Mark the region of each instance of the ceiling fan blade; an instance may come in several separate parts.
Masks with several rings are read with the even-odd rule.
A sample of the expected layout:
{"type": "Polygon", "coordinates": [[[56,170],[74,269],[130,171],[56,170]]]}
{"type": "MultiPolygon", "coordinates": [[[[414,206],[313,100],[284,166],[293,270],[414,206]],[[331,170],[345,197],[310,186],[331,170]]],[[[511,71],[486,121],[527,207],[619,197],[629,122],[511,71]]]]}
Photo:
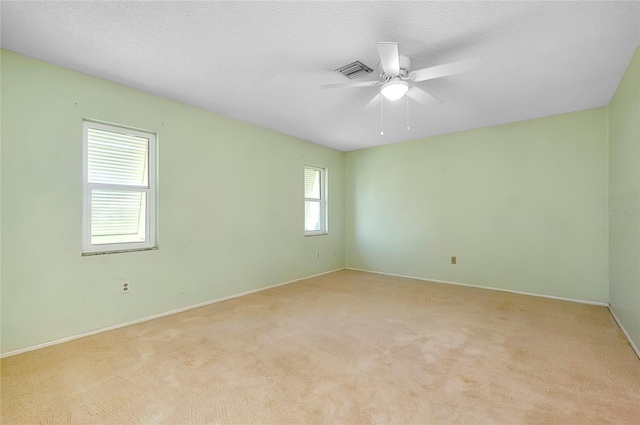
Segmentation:
{"type": "Polygon", "coordinates": [[[365,107],[363,111],[365,112],[369,112],[370,111],[379,104],[381,98],[381,94],[379,92],[377,95],[373,97],[373,98],[365,107]]]}
{"type": "Polygon", "coordinates": [[[409,78],[414,81],[423,81],[471,71],[481,67],[481,59],[478,57],[472,57],[472,58],[437,66],[422,69],[414,71],[409,74],[409,78]]]}
{"type": "Polygon", "coordinates": [[[429,94],[418,87],[412,86],[407,93],[407,96],[419,103],[425,106],[434,106],[442,102],[441,100],[429,94]]]}
{"type": "Polygon", "coordinates": [[[361,82],[338,83],[330,83],[321,85],[322,88],[341,88],[362,87],[366,87],[379,85],[381,81],[359,81],[361,82]]]}
{"type": "Polygon", "coordinates": [[[394,42],[378,42],[377,45],[378,50],[382,65],[385,73],[389,75],[399,75],[400,71],[399,62],[398,43],[394,42]]]}

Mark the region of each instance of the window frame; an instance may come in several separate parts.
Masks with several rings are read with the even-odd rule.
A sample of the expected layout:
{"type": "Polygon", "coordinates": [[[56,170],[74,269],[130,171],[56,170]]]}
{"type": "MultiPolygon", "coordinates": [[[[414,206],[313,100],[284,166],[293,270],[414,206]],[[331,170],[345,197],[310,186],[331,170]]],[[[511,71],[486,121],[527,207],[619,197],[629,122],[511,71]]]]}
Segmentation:
{"type": "MultiPolygon", "coordinates": [[[[303,170],[310,169],[320,172],[320,198],[307,198],[305,192],[304,202],[320,202],[320,216],[321,230],[306,230],[306,215],[304,218],[303,229],[304,227],[305,236],[319,236],[328,234],[328,219],[327,196],[327,184],[328,180],[327,175],[328,173],[327,168],[308,164],[305,164],[303,170]]],[[[306,173],[303,173],[303,184],[306,184],[306,173]]]]}
{"type": "Polygon", "coordinates": [[[83,123],[82,176],[83,189],[82,232],[82,255],[92,255],[157,249],[156,236],[157,231],[156,214],[156,169],[157,133],[135,129],[125,126],[108,124],[84,119],[83,123]],[[149,140],[147,164],[148,173],[147,186],[139,186],[116,184],[92,183],[88,182],[88,132],[89,128],[145,138],[149,140]],[[99,244],[91,244],[91,194],[93,189],[119,190],[146,193],[145,222],[145,240],[140,242],[134,242],[99,244]]]}

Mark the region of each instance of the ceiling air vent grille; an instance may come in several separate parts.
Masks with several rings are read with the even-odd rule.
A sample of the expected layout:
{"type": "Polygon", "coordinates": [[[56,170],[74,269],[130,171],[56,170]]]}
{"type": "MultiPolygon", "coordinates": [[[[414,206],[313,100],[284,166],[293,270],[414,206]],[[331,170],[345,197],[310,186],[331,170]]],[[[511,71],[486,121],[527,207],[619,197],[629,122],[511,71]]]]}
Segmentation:
{"type": "Polygon", "coordinates": [[[358,61],[354,62],[344,66],[335,70],[342,74],[350,79],[354,79],[367,74],[373,72],[373,70],[362,63],[358,61]]]}

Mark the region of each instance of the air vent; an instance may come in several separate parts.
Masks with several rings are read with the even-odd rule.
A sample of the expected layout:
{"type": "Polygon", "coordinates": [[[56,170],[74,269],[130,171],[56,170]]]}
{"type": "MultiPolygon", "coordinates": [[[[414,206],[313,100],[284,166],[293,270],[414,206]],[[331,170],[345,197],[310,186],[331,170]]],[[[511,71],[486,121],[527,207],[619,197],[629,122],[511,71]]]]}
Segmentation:
{"type": "Polygon", "coordinates": [[[344,66],[335,70],[342,74],[350,79],[354,79],[367,74],[373,72],[373,70],[362,63],[358,61],[354,62],[344,66]]]}

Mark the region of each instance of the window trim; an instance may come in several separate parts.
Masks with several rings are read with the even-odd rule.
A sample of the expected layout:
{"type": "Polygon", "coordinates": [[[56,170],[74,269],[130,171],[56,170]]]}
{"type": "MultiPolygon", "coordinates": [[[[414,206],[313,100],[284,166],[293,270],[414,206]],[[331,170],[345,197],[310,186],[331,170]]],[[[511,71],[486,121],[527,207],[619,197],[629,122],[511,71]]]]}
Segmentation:
{"type": "Polygon", "coordinates": [[[157,133],[135,129],[129,127],[102,123],[84,119],[83,124],[82,174],[83,192],[82,227],[82,256],[157,249],[156,196],[156,188],[157,184],[156,173],[156,167],[157,133]],[[88,128],[90,128],[145,138],[149,140],[148,161],[148,179],[147,186],[137,186],[113,184],[88,183],[88,128]],[[91,244],[91,193],[92,189],[114,189],[118,190],[142,192],[146,194],[145,241],[139,242],[96,244],[91,244]]]}
{"type": "Polygon", "coordinates": [[[327,196],[327,184],[328,180],[327,175],[328,173],[327,168],[308,164],[305,164],[303,170],[312,169],[320,172],[320,198],[310,198],[304,197],[304,201],[305,203],[309,201],[314,202],[320,202],[320,213],[321,217],[320,221],[321,225],[321,229],[308,231],[306,229],[306,216],[304,220],[303,227],[306,236],[315,236],[328,235],[328,219],[327,196]]]}

